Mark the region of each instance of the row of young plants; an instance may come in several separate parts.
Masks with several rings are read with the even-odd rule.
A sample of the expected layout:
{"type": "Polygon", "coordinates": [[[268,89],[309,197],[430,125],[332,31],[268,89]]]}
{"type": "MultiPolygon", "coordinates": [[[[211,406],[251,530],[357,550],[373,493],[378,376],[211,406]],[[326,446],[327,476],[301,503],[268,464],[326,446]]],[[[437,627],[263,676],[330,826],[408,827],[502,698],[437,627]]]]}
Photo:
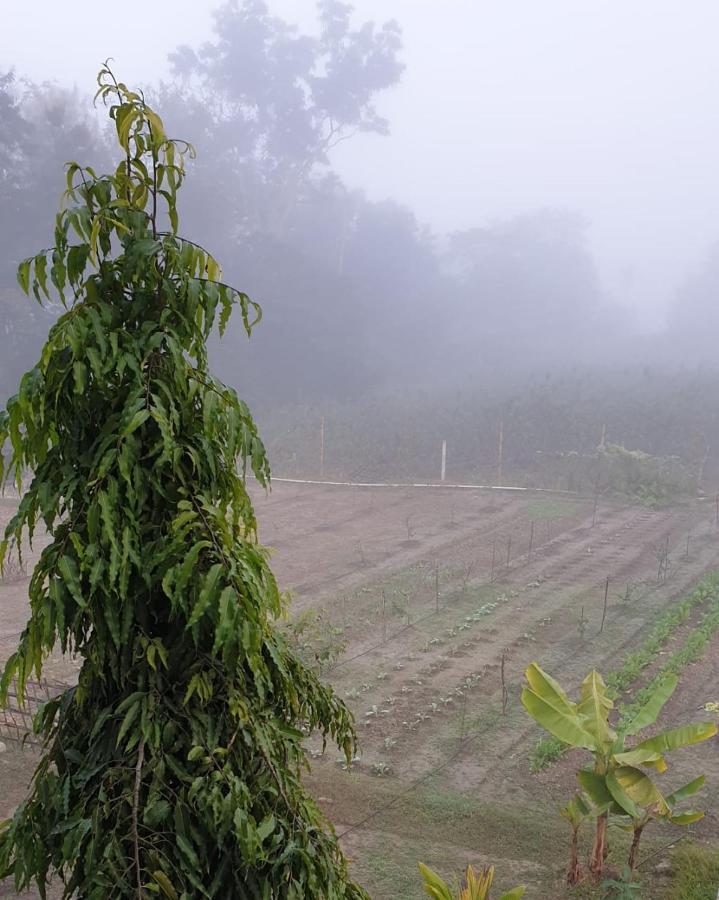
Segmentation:
{"type": "Polygon", "coordinates": [[[666,662],[646,686],[635,694],[631,703],[623,704],[619,707],[620,713],[619,723],[620,727],[634,716],[637,709],[646,703],[658,684],[668,676],[673,675],[679,675],[686,666],[701,659],[709,642],[719,630],[719,597],[703,617],[701,623],[692,631],[684,645],[672,653],[666,662]]]}
{"type": "MultiPolygon", "coordinates": [[[[687,622],[694,608],[711,600],[715,600],[719,594],[719,572],[714,572],[705,578],[684,601],[663,613],[659,618],[644,644],[626,656],[621,667],[608,675],[606,681],[609,694],[614,700],[621,693],[629,689],[644,669],[648,667],[680,627],[687,622]]],[[[711,622],[715,621],[711,612],[692,633],[683,647],[674,652],[661,671],[666,674],[670,671],[679,672],[684,666],[698,658],[709,639],[719,626],[719,622],[712,629],[711,622]],[[708,628],[712,631],[704,639],[698,635],[705,635],[708,628]],[[676,668],[671,670],[667,668],[670,664],[676,668]]],[[[555,737],[541,738],[536,744],[530,757],[530,771],[536,773],[545,769],[558,760],[568,748],[555,737]]],[[[650,686],[635,696],[634,704],[639,704],[650,686]]],[[[651,682],[656,683],[659,675],[651,682]]]]}

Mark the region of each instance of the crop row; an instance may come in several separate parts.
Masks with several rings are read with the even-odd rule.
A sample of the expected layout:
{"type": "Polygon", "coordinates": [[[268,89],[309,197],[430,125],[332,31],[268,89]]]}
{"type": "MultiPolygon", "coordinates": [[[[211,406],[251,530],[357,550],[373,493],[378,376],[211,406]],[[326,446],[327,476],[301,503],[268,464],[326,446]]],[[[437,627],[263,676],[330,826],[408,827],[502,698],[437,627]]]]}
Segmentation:
{"type": "Polygon", "coordinates": [[[719,599],[715,599],[708,612],[704,615],[700,624],[691,633],[684,644],[670,655],[667,661],[650,681],[639,691],[635,694],[631,703],[620,705],[618,726],[620,729],[632,719],[636,713],[646,702],[663,679],[670,675],[678,675],[687,666],[701,659],[709,642],[719,630],[719,599]]]}
{"type": "MultiPolygon", "coordinates": [[[[643,645],[626,656],[621,667],[608,675],[605,682],[613,699],[631,687],[644,669],[654,661],[658,653],[668,642],[679,627],[687,622],[694,608],[710,600],[716,600],[719,589],[719,571],[705,577],[686,599],[661,615],[643,645]]],[[[700,657],[708,641],[719,627],[719,608],[712,607],[700,626],[691,633],[684,645],[672,654],[667,662],[647,687],[637,693],[632,703],[621,706],[620,724],[629,718],[632,710],[643,702],[656,684],[658,679],[670,673],[677,674],[688,664],[700,657]]],[[[537,772],[546,768],[562,756],[566,746],[553,737],[538,740],[530,757],[530,771],[537,772]]]]}

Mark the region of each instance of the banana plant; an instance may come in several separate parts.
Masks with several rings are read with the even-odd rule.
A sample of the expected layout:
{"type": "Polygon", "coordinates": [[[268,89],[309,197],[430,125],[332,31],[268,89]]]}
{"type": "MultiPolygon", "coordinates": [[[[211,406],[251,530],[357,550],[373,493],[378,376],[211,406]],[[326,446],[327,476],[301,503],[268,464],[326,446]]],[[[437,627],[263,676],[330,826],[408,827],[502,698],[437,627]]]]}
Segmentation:
{"type": "Polygon", "coordinates": [[[568,821],[572,830],[570,850],[570,862],[567,872],[567,882],[571,885],[577,885],[583,878],[583,873],[578,857],[578,837],[580,828],[586,821],[595,816],[595,810],[585,795],[578,793],[568,802],[567,806],[560,810],[560,815],[568,821]]]}
{"type": "MultiPolygon", "coordinates": [[[[596,828],[589,866],[589,870],[596,880],[601,878],[607,853],[607,828],[609,813],[633,817],[625,805],[633,800],[622,784],[630,784],[632,791],[648,790],[647,783],[654,785],[640,766],[648,767],[662,773],[668,767],[664,756],[667,752],[706,740],[717,733],[717,724],[712,722],[693,723],[658,734],[631,747],[626,747],[626,739],[637,734],[655,722],[661,710],[676,689],[678,681],[675,675],[664,679],[632,719],[618,731],[610,724],[609,717],[614,706],[601,675],[593,669],[581,684],[579,703],[571,702],[559,684],[533,662],[526,671],[527,686],[522,691],[521,701],[528,713],[547,731],[569,747],[585,749],[593,755],[592,765],[577,773],[579,784],[595,809],[596,828]],[[616,775],[620,770],[621,780],[616,775]]],[[[652,804],[641,804],[645,810],[652,804]]],[[[631,809],[636,812],[637,800],[631,809]]]]}
{"type": "MultiPolygon", "coordinates": [[[[423,880],[425,893],[435,900],[489,900],[491,888],[494,876],[494,866],[485,866],[478,872],[469,864],[457,896],[446,882],[434,871],[422,863],[418,863],[423,880]]],[[[524,895],[526,888],[519,885],[501,896],[498,900],[520,900],[524,895]]]]}
{"type": "Polygon", "coordinates": [[[637,770],[630,767],[619,767],[607,780],[615,800],[631,820],[631,824],[618,826],[631,831],[633,836],[628,859],[628,866],[630,873],[634,871],[639,844],[643,831],[650,822],[657,819],[684,826],[691,825],[704,817],[704,811],[688,810],[678,810],[677,805],[683,800],[697,792],[704,784],[705,776],[701,775],[665,797],[647,775],[637,777],[637,770]]]}

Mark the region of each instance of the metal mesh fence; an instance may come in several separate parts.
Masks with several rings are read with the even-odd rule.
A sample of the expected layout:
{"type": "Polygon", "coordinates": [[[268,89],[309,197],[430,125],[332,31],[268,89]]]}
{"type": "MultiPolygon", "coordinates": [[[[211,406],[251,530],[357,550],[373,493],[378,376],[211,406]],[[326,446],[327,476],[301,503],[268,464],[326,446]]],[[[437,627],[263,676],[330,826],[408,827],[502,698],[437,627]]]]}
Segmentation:
{"type": "Polygon", "coordinates": [[[33,719],[42,704],[62,693],[68,686],[62,683],[43,680],[38,681],[27,680],[23,702],[19,699],[15,680],[11,683],[6,704],[0,711],[0,739],[18,746],[39,750],[41,741],[33,732],[33,719]]]}

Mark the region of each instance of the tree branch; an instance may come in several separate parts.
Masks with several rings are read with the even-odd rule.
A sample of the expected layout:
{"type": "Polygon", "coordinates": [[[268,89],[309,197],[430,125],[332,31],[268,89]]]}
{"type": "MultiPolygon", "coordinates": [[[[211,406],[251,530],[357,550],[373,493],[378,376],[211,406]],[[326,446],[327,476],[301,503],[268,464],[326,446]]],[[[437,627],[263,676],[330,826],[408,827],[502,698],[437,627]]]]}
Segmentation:
{"type": "Polygon", "coordinates": [[[136,874],[137,896],[138,900],[142,900],[143,896],[139,841],[138,822],[138,817],[141,781],[142,779],[142,768],[144,760],[145,742],[143,737],[139,743],[138,757],[135,769],[135,778],[133,795],[132,816],[132,833],[134,849],[134,863],[136,874]]]}

